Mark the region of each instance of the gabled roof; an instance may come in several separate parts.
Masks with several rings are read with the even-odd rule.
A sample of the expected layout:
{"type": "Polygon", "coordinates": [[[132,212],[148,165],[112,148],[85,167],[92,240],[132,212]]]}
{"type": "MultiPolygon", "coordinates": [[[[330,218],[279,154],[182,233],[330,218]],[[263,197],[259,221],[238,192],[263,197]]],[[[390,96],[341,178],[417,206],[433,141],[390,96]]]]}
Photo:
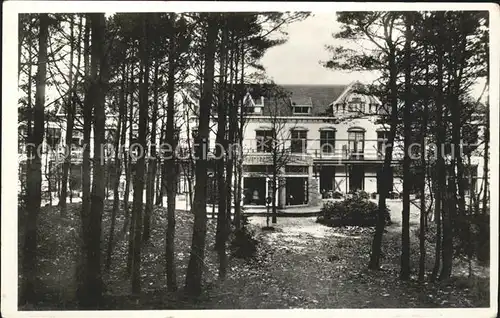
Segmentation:
{"type": "Polygon", "coordinates": [[[309,114],[303,114],[306,116],[327,116],[332,115],[330,104],[334,101],[343,93],[347,86],[348,85],[283,85],[279,86],[283,92],[283,96],[280,98],[265,96],[263,115],[269,115],[277,113],[281,116],[293,116],[292,102],[295,102],[297,106],[310,106],[311,110],[309,114]]]}

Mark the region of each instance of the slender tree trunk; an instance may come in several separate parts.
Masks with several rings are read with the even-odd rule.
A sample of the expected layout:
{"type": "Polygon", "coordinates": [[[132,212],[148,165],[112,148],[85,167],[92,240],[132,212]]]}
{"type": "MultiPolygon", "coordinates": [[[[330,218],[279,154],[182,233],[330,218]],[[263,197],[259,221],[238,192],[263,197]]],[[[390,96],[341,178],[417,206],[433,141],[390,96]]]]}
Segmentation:
{"type": "MultiPolygon", "coordinates": [[[[127,274],[131,274],[133,258],[132,256],[133,250],[135,215],[129,208],[129,203],[130,189],[132,181],[132,172],[136,173],[137,159],[136,162],[132,162],[132,158],[131,154],[133,146],[137,141],[134,138],[133,132],[134,124],[134,83],[133,71],[134,73],[134,66],[132,63],[131,67],[130,82],[131,80],[130,99],[129,122],[129,153],[127,154],[128,162],[126,176],[126,182],[124,198],[124,209],[125,217],[123,231],[124,232],[128,230],[128,241],[127,264],[127,274]]],[[[140,70],[139,81],[139,87],[141,86],[143,74],[142,66],[139,66],[140,70]]],[[[132,55],[134,52],[134,48],[132,48],[132,55]]]]}
{"type": "MultiPolygon", "coordinates": [[[[486,125],[484,131],[484,152],[483,175],[483,186],[482,209],[482,215],[486,215],[489,214],[489,210],[488,206],[489,200],[489,181],[488,177],[489,171],[489,147],[490,131],[489,133],[490,125],[490,119],[489,108],[486,112],[486,125]]],[[[489,107],[489,101],[488,104],[489,107]]]]}
{"type": "MultiPolygon", "coordinates": [[[[206,232],[206,224],[207,220],[206,209],[207,154],[205,148],[202,154],[200,150],[207,147],[200,147],[198,158],[196,162],[196,177],[195,194],[192,211],[195,216],[193,230],[193,234],[190,257],[187,271],[185,287],[187,292],[193,296],[197,296],[201,294],[202,275],[204,263],[206,232]]],[[[214,65],[214,59],[218,29],[218,19],[213,12],[206,15],[207,19],[207,33],[205,51],[205,62],[202,95],[200,106],[199,123],[199,134],[198,139],[207,142],[209,135],[209,129],[210,111],[212,103],[213,93],[214,65]]]]}
{"type": "Polygon", "coordinates": [[[104,208],[105,185],[104,164],[104,154],[102,146],[105,141],[105,91],[107,83],[107,64],[104,47],[104,43],[106,28],[104,13],[100,14],[91,14],[92,40],[92,48],[91,59],[97,62],[92,64],[96,69],[92,71],[95,76],[99,64],[99,76],[95,78],[96,82],[95,93],[93,97],[94,101],[94,155],[92,183],[91,204],[89,218],[88,240],[87,269],[87,277],[88,305],[94,308],[98,308],[103,289],[101,273],[101,248],[102,216],[104,208]]]}
{"type": "Polygon", "coordinates": [[[375,270],[379,269],[381,252],[382,240],[385,224],[386,198],[387,198],[390,190],[388,186],[392,171],[391,165],[392,161],[393,145],[394,143],[398,118],[398,89],[396,79],[397,79],[398,71],[396,63],[396,55],[395,48],[391,48],[388,57],[390,74],[389,83],[390,99],[391,111],[389,124],[390,128],[388,139],[388,144],[385,148],[385,152],[383,168],[381,174],[380,190],[378,203],[379,209],[377,217],[376,230],[372,243],[370,259],[368,267],[375,270]]]}
{"type": "MultiPolygon", "coordinates": [[[[135,181],[134,183],[133,214],[135,219],[134,226],[134,236],[132,254],[133,258],[132,265],[132,293],[137,294],[141,291],[140,278],[141,246],[142,244],[142,221],[143,195],[145,180],[145,158],[144,153],[137,158],[135,181]]],[[[145,13],[142,17],[143,21],[143,37],[141,40],[141,63],[144,67],[143,81],[140,90],[139,126],[138,129],[138,142],[145,153],[146,149],[146,140],[148,112],[149,71],[149,44],[148,37],[149,23],[147,15],[145,13]]]]}
{"type": "MultiPolygon", "coordinates": [[[[164,189],[166,180],[165,172],[166,173],[164,161],[162,161],[164,160],[160,161],[157,169],[159,169],[160,173],[157,178],[158,185],[157,186],[157,190],[156,205],[163,206],[164,189]]],[[[164,143],[166,131],[166,125],[164,120],[162,119],[160,138],[159,144],[161,145],[164,143]]]]}
{"type": "MultiPolygon", "coordinates": [[[[425,95],[423,107],[423,116],[420,131],[420,150],[421,166],[420,205],[420,217],[419,240],[419,251],[420,255],[419,262],[419,282],[425,282],[425,262],[426,258],[425,235],[427,227],[426,216],[426,193],[425,189],[426,185],[426,175],[427,167],[425,147],[425,143],[427,131],[429,106],[428,95],[425,95]]],[[[429,60],[427,43],[424,43],[425,74],[425,87],[429,88],[430,83],[429,78],[429,60]]],[[[424,30],[426,35],[428,34],[426,27],[424,30]]]]}
{"type": "Polygon", "coordinates": [[[437,78],[436,114],[436,123],[437,131],[436,135],[437,145],[436,175],[437,181],[435,197],[435,207],[436,235],[435,260],[431,276],[431,282],[436,279],[440,269],[441,249],[442,242],[441,239],[441,215],[443,204],[443,194],[445,190],[445,178],[446,178],[444,157],[443,150],[443,146],[445,138],[445,129],[443,125],[443,54],[443,48],[438,35],[436,58],[437,56],[437,70],[436,74],[437,78]]]}
{"type": "Polygon", "coordinates": [[[30,142],[34,144],[33,159],[32,163],[29,165],[30,169],[27,175],[27,210],[28,216],[25,223],[24,241],[23,248],[22,269],[23,277],[20,303],[27,303],[34,304],[36,300],[37,254],[37,228],[41,202],[41,158],[37,150],[43,144],[44,130],[44,114],[47,60],[47,46],[49,19],[48,14],[40,14],[40,26],[38,38],[39,43],[38,56],[38,65],[36,77],[36,85],[33,132],[30,142]]]}
{"type": "MultiPolygon", "coordinates": [[[[236,170],[237,170],[236,179],[236,194],[234,200],[235,204],[234,221],[237,230],[241,228],[242,217],[241,208],[242,188],[243,168],[243,140],[245,121],[245,115],[243,102],[244,82],[244,71],[241,72],[241,77],[239,78],[239,73],[238,69],[240,60],[240,51],[237,44],[234,55],[235,82],[240,84],[240,88],[235,93],[235,97],[233,100],[233,107],[239,106],[240,110],[237,131],[238,148],[236,170]]],[[[242,58],[240,62],[244,63],[244,58],[242,58]]],[[[232,42],[234,42],[234,38],[233,36],[232,42]]],[[[233,93],[235,90],[233,87],[233,93]]]]}
{"type": "MultiPolygon", "coordinates": [[[[219,260],[219,279],[224,279],[227,272],[226,240],[227,232],[227,195],[226,180],[230,183],[230,179],[226,179],[225,166],[225,155],[224,151],[227,150],[226,133],[226,124],[227,109],[226,98],[227,90],[226,86],[227,82],[227,32],[227,20],[225,20],[222,29],[222,40],[220,44],[219,54],[220,58],[219,84],[218,99],[216,144],[221,146],[215,148],[217,161],[216,164],[216,177],[217,187],[213,191],[218,191],[218,202],[217,225],[215,243],[215,248],[217,252],[219,260]]],[[[232,167],[228,166],[230,171],[232,167]]]]}
{"type": "MultiPolygon", "coordinates": [[[[166,264],[167,286],[168,290],[173,291],[177,290],[177,283],[175,259],[175,226],[176,188],[176,178],[177,180],[175,153],[171,152],[168,156],[166,166],[167,215],[166,244],[165,257],[166,255],[166,264]]],[[[167,87],[167,112],[166,135],[166,139],[172,150],[176,148],[175,112],[175,88],[176,58],[176,43],[175,32],[171,32],[169,40],[169,57],[167,87]]],[[[176,14],[170,13],[171,28],[175,28],[176,14]]]]}
{"type": "Polygon", "coordinates": [[[156,166],[157,160],[156,155],[156,123],[157,119],[159,86],[158,80],[158,76],[159,64],[156,60],[154,70],[154,81],[153,104],[152,116],[151,131],[151,144],[149,161],[148,168],[148,172],[146,190],[146,202],[144,218],[144,223],[143,242],[148,242],[150,238],[151,216],[153,209],[155,176],[156,176],[156,166]]]}
{"type": "Polygon", "coordinates": [[[116,218],[118,211],[120,202],[119,197],[119,192],[120,178],[122,170],[121,168],[120,149],[120,141],[122,133],[121,131],[122,127],[122,122],[126,121],[124,119],[126,112],[125,90],[126,82],[126,74],[125,67],[126,66],[122,65],[122,75],[120,97],[119,117],[118,120],[114,148],[115,154],[114,158],[115,168],[115,175],[113,191],[113,204],[111,217],[111,221],[108,239],[107,250],[107,257],[105,267],[107,272],[110,270],[111,264],[114,235],[115,230],[116,218]]]}
{"type": "MultiPolygon", "coordinates": [[[[83,138],[82,167],[82,207],[81,211],[82,229],[82,247],[81,251],[82,255],[78,263],[78,297],[81,304],[85,305],[85,301],[87,293],[85,284],[86,280],[87,257],[88,251],[88,234],[90,206],[90,174],[91,170],[90,147],[90,139],[92,124],[92,114],[93,106],[91,97],[94,93],[95,80],[97,68],[92,66],[92,75],[89,67],[90,27],[90,19],[87,13],[85,17],[84,50],[84,62],[85,86],[85,93],[83,109],[83,138]]],[[[94,60],[94,64],[97,62],[94,60]]]]}
{"type": "Polygon", "coordinates": [[[438,279],[444,281],[450,278],[452,269],[453,253],[453,235],[452,214],[452,210],[456,208],[456,198],[454,197],[456,194],[455,190],[456,188],[455,178],[454,174],[448,176],[448,181],[445,188],[444,199],[444,203],[442,211],[443,222],[442,263],[441,271],[438,279]]]}
{"type": "Polygon", "coordinates": [[[411,164],[410,153],[411,136],[412,132],[411,127],[412,123],[411,116],[412,101],[411,80],[411,53],[412,31],[413,17],[411,11],[405,15],[405,38],[405,53],[404,57],[405,71],[405,101],[403,118],[404,124],[404,148],[403,171],[403,198],[402,221],[402,241],[400,278],[407,281],[410,277],[410,227],[409,223],[410,213],[410,191],[412,187],[410,164],[411,164]]]}
{"type": "MultiPolygon", "coordinates": [[[[133,99],[134,91],[134,77],[133,79],[134,66],[132,63],[130,66],[130,74],[129,81],[128,92],[130,96],[130,106],[128,118],[128,122],[129,132],[128,137],[129,143],[128,152],[124,155],[125,177],[125,185],[123,201],[124,203],[124,223],[122,231],[124,234],[128,229],[130,220],[129,201],[130,194],[131,176],[131,171],[132,169],[130,153],[132,143],[133,133],[133,123],[134,97],[133,99]]],[[[132,55],[133,53],[133,47],[132,49],[132,55]]],[[[131,233],[129,231],[129,236],[131,233]]]]}
{"type": "MultiPolygon", "coordinates": [[[[71,162],[71,151],[75,109],[74,96],[75,92],[74,91],[75,87],[73,83],[74,41],[74,15],[71,15],[70,22],[70,63],[68,79],[68,98],[66,102],[66,115],[67,115],[65,143],[66,147],[65,152],[65,158],[63,166],[62,177],[61,181],[62,185],[59,198],[60,216],[65,218],[66,214],[67,206],[66,202],[67,198],[68,174],[71,162]]],[[[79,70],[80,55],[78,51],[78,57],[77,70],[79,70]]],[[[82,23],[80,19],[79,35],[81,33],[81,27],[82,23]]],[[[78,41],[78,48],[80,45],[80,41],[78,41]]]]}

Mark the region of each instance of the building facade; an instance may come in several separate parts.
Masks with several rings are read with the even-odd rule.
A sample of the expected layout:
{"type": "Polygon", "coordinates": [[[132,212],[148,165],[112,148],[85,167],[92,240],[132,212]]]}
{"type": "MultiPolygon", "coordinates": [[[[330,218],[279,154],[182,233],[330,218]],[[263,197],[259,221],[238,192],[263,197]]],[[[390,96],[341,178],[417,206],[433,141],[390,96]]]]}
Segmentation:
{"type": "MultiPolygon", "coordinates": [[[[244,123],[242,147],[243,161],[242,189],[244,205],[265,206],[267,197],[271,197],[272,181],[276,175],[277,187],[276,204],[281,207],[298,206],[319,206],[322,199],[343,196],[347,193],[362,190],[373,196],[378,194],[381,184],[380,178],[388,137],[388,127],[381,122],[381,116],[387,115],[388,109],[377,98],[366,93],[362,84],[355,82],[348,85],[281,85],[279,94],[262,89],[260,85],[249,86],[243,99],[244,123]]],[[[179,91],[175,98],[178,109],[175,122],[179,133],[178,151],[183,152],[178,167],[177,191],[181,194],[193,193],[194,168],[188,154],[192,151],[197,129],[197,117],[198,101],[192,92],[179,91]]],[[[60,178],[64,157],[68,154],[66,149],[60,150],[65,143],[65,115],[59,108],[57,120],[47,123],[42,158],[42,191],[54,193],[55,198],[60,188],[60,178]]],[[[81,180],[83,137],[80,121],[76,119],[72,142],[69,187],[76,197],[81,191],[81,180]]],[[[483,170],[482,148],[478,147],[471,157],[471,172],[466,188],[480,190],[483,170]]],[[[403,155],[401,145],[396,142],[393,148],[392,169],[389,187],[395,194],[402,192],[402,181],[398,171],[403,155]]],[[[26,125],[19,123],[19,187],[22,188],[27,158],[26,125]]],[[[118,122],[117,114],[108,114],[106,122],[106,132],[107,148],[114,144],[118,122]]],[[[211,117],[211,126],[208,144],[209,160],[215,153],[216,115],[211,117]]],[[[114,157],[111,151],[107,159],[107,188],[111,190],[115,179],[113,166],[114,157]]],[[[217,192],[213,169],[211,169],[207,186],[209,201],[214,201],[217,192]]],[[[125,142],[128,146],[137,136],[137,121],[132,119],[132,132],[126,134],[125,142]]],[[[123,172],[120,178],[120,190],[125,189],[125,176],[123,172]]],[[[157,125],[157,136],[161,135],[162,125],[159,121],[157,125]]],[[[160,109],[159,118],[164,118],[164,110],[160,109]]],[[[90,149],[92,157],[93,150],[91,137],[90,149]]]]}

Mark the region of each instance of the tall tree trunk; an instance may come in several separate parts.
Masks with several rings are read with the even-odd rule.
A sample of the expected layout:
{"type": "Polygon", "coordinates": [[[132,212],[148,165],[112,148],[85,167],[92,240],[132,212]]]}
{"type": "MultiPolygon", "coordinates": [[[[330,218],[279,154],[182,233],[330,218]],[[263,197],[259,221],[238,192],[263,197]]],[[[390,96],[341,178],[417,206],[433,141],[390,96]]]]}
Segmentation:
{"type": "Polygon", "coordinates": [[[386,199],[390,190],[388,186],[391,178],[392,170],[391,166],[392,160],[393,147],[398,119],[398,88],[396,80],[397,80],[398,71],[396,61],[396,52],[394,47],[391,47],[388,57],[390,74],[389,85],[390,98],[389,99],[391,107],[390,119],[389,123],[390,127],[388,139],[388,143],[389,147],[385,147],[384,161],[381,176],[379,199],[379,209],[377,217],[376,229],[372,243],[370,259],[368,267],[375,270],[379,268],[380,264],[381,249],[385,223],[386,199]]]}
{"type": "Polygon", "coordinates": [[[113,187],[113,203],[110,228],[109,232],[107,248],[107,255],[105,267],[108,272],[111,266],[111,262],[116,218],[118,211],[120,202],[119,201],[119,189],[121,172],[120,145],[122,122],[126,121],[124,119],[126,112],[125,90],[126,82],[126,73],[125,66],[122,64],[122,73],[120,97],[119,116],[117,126],[114,148],[114,157],[115,177],[113,187]]]}
{"type": "Polygon", "coordinates": [[[91,57],[93,65],[96,69],[91,72],[96,75],[97,65],[99,66],[99,76],[95,78],[96,85],[93,97],[94,101],[94,153],[92,183],[91,204],[89,218],[88,238],[87,271],[87,286],[89,306],[94,308],[98,307],[102,293],[101,260],[101,248],[102,216],[104,208],[105,182],[104,152],[102,147],[105,141],[105,92],[107,84],[107,64],[104,47],[104,43],[106,28],[104,13],[100,14],[91,14],[92,40],[91,57]]]}
{"type": "MultiPolygon", "coordinates": [[[[192,210],[194,217],[193,235],[190,256],[187,271],[185,287],[188,293],[195,296],[200,295],[201,291],[202,275],[204,263],[206,232],[206,224],[207,220],[206,209],[207,158],[206,147],[199,147],[196,164],[195,187],[195,195],[192,210]],[[203,148],[203,153],[200,152],[203,148]]],[[[218,29],[218,19],[215,13],[209,13],[205,15],[207,18],[207,33],[205,49],[205,59],[203,86],[199,113],[199,132],[198,139],[206,143],[209,136],[209,129],[210,111],[213,97],[214,59],[218,29]]]]}
{"type": "MultiPolygon", "coordinates": [[[[426,258],[425,237],[425,233],[427,228],[426,215],[426,176],[427,166],[425,149],[428,120],[429,105],[428,94],[426,94],[424,98],[422,123],[420,129],[420,155],[421,161],[420,200],[420,217],[419,240],[419,252],[420,256],[419,261],[419,282],[423,283],[425,280],[425,262],[426,258]]],[[[425,76],[425,86],[428,90],[430,83],[429,76],[429,60],[427,43],[424,43],[425,76]]],[[[426,37],[428,34],[427,29],[424,25],[424,30],[426,37]]]]}
{"type": "Polygon", "coordinates": [[[143,24],[143,36],[141,39],[141,63],[144,67],[143,81],[140,90],[139,126],[138,127],[138,142],[141,146],[143,150],[143,154],[138,157],[136,165],[136,172],[134,186],[133,204],[134,230],[134,234],[132,260],[132,293],[138,294],[141,288],[140,281],[140,264],[141,258],[142,232],[142,221],[143,195],[145,180],[145,158],[144,153],[146,150],[146,139],[148,112],[149,68],[149,43],[148,39],[149,27],[148,15],[142,14],[143,24]]]}
{"type": "MultiPolygon", "coordinates": [[[[177,282],[175,260],[175,218],[176,196],[176,181],[177,179],[175,153],[171,151],[166,159],[165,171],[166,175],[167,207],[166,251],[165,249],[166,263],[167,287],[171,292],[177,290],[177,282]]],[[[167,87],[167,111],[166,134],[166,141],[172,150],[176,149],[176,143],[175,110],[175,78],[177,58],[175,32],[171,32],[169,40],[169,57],[167,87]]],[[[171,28],[175,28],[176,13],[170,13],[171,28]]]]}
{"type": "Polygon", "coordinates": [[[144,219],[143,242],[148,242],[150,238],[151,216],[153,210],[155,177],[157,168],[156,139],[156,128],[158,105],[159,84],[158,79],[159,62],[156,60],[154,70],[154,82],[153,103],[152,118],[150,139],[151,143],[150,153],[147,176],[146,195],[146,202],[144,219]]]}
{"type": "MultiPolygon", "coordinates": [[[[435,207],[436,235],[435,260],[431,276],[431,282],[436,279],[440,269],[441,263],[440,264],[442,246],[441,231],[441,215],[443,204],[443,195],[445,190],[445,180],[446,176],[443,149],[444,142],[446,137],[445,134],[446,132],[443,123],[443,50],[442,43],[440,40],[441,35],[438,34],[436,49],[437,67],[436,75],[437,77],[436,116],[436,125],[437,129],[436,138],[437,142],[436,179],[435,207]]],[[[442,16],[442,12],[438,14],[442,16]]]]}
{"type": "Polygon", "coordinates": [[[90,19],[87,13],[85,17],[84,50],[84,63],[85,85],[85,93],[83,109],[83,137],[82,166],[82,206],[81,213],[82,229],[81,233],[82,237],[82,247],[81,251],[82,255],[79,260],[77,273],[78,279],[78,294],[81,304],[85,304],[86,295],[87,293],[85,285],[87,264],[86,266],[88,244],[87,239],[89,235],[87,234],[89,221],[88,221],[90,210],[90,174],[91,170],[90,149],[90,139],[92,124],[92,112],[93,106],[91,97],[94,93],[95,80],[97,68],[92,66],[93,73],[91,74],[89,63],[90,31],[90,19]]]}
{"type": "Polygon", "coordinates": [[[489,133],[490,125],[489,102],[487,102],[488,108],[485,115],[486,119],[486,124],[484,130],[484,152],[483,175],[483,186],[482,209],[482,215],[487,215],[489,212],[488,206],[489,200],[489,181],[488,177],[489,171],[489,153],[490,131],[489,133]]]}
{"type": "Polygon", "coordinates": [[[402,220],[402,241],[400,278],[407,281],[410,277],[410,227],[409,223],[410,213],[410,191],[412,187],[412,180],[410,168],[411,161],[410,156],[410,149],[412,129],[411,110],[412,106],[411,75],[411,49],[413,16],[411,12],[405,14],[405,51],[404,55],[405,73],[405,95],[403,115],[404,129],[404,148],[403,171],[403,197],[402,220]]]}
{"type": "MultiPolygon", "coordinates": [[[[164,189],[165,187],[166,177],[165,175],[166,173],[164,161],[160,161],[162,162],[159,162],[159,167],[160,173],[158,176],[157,181],[158,179],[157,192],[156,205],[163,206],[164,189]]],[[[160,138],[159,144],[162,145],[165,139],[166,129],[166,125],[164,120],[162,119],[160,138]]]]}
{"type": "Polygon", "coordinates": [[[30,142],[34,145],[33,162],[29,165],[30,169],[27,175],[27,207],[28,215],[25,224],[22,265],[23,281],[21,296],[21,303],[28,303],[32,304],[36,301],[37,251],[37,228],[41,202],[41,183],[42,179],[41,170],[41,160],[39,152],[35,151],[43,144],[44,130],[44,115],[47,62],[47,46],[49,19],[48,14],[40,14],[40,26],[38,38],[39,43],[38,56],[38,65],[36,77],[36,86],[34,114],[34,124],[33,131],[30,142]]]}
{"type": "MultiPolygon", "coordinates": [[[[60,195],[59,200],[60,213],[61,217],[66,217],[67,203],[66,205],[67,196],[68,176],[71,163],[71,153],[73,129],[74,124],[75,108],[74,95],[77,81],[76,78],[78,77],[77,73],[75,77],[75,83],[73,83],[73,72],[74,50],[74,15],[71,15],[70,22],[70,63],[68,79],[68,97],[66,103],[66,117],[65,154],[65,158],[63,166],[60,195]]],[[[80,18],[79,30],[78,47],[80,47],[80,40],[82,25],[82,21],[80,18]]],[[[80,50],[78,50],[78,55],[77,70],[79,70],[80,58],[80,50]]]]}
{"type": "MultiPolygon", "coordinates": [[[[441,271],[439,276],[439,280],[447,280],[451,276],[453,256],[453,235],[452,212],[456,207],[456,196],[455,188],[456,190],[455,174],[453,173],[448,176],[447,183],[445,187],[442,213],[443,223],[442,260],[442,264],[441,271]]],[[[454,169],[452,167],[450,170],[454,169]]]]}
{"type": "MultiPolygon", "coordinates": [[[[134,74],[134,64],[131,64],[131,68],[130,81],[131,85],[130,90],[130,99],[129,122],[129,150],[126,157],[128,160],[126,175],[126,181],[124,199],[124,208],[125,218],[122,232],[128,231],[128,241],[127,264],[127,273],[131,275],[132,265],[132,251],[134,236],[134,230],[135,216],[132,211],[129,211],[129,203],[130,189],[132,181],[132,170],[135,173],[136,162],[133,164],[131,153],[133,149],[132,148],[136,141],[133,136],[134,120],[134,96],[135,86],[133,74],[134,74]]],[[[139,88],[142,82],[142,68],[140,65],[139,88]]],[[[132,48],[132,54],[134,54],[134,48],[132,48]]]]}
{"type": "MultiPolygon", "coordinates": [[[[245,115],[243,102],[244,82],[244,67],[240,79],[238,70],[240,59],[240,51],[237,44],[236,46],[234,56],[235,82],[240,84],[241,91],[233,88],[232,90],[235,95],[233,98],[233,107],[240,107],[239,117],[237,121],[237,130],[238,152],[236,158],[237,163],[236,166],[236,182],[234,202],[235,206],[234,211],[234,222],[236,229],[240,229],[242,220],[241,205],[242,192],[243,164],[243,140],[245,121],[245,115]]],[[[244,56],[241,60],[242,64],[244,61],[244,56]]],[[[231,41],[234,42],[234,36],[231,41]]]]}
{"type": "MultiPolygon", "coordinates": [[[[224,20],[222,27],[222,39],[219,50],[220,62],[217,114],[217,126],[216,145],[220,145],[215,150],[215,154],[217,159],[216,166],[216,178],[217,186],[213,191],[218,191],[218,204],[217,223],[215,243],[215,248],[217,252],[219,260],[219,279],[224,279],[227,271],[226,239],[228,226],[227,221],[227,197],[226,180],[230,183],[230,179],[226,179],[225,169],[225,152],[227,149],[226,134],[227,98],[226,100],[227,88],[227,73],[228,69],[227,64],[227,20],[224,20]]],[[[231,170],[232,166],[228,166],[228,170],[231,170]]]]}

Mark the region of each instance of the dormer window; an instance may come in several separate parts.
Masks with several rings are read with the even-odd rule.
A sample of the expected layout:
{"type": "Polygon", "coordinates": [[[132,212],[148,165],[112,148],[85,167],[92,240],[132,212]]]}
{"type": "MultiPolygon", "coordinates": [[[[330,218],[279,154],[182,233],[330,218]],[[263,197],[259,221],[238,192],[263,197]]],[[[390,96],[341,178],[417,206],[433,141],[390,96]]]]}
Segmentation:
{"type": "Polygon", "coordinates": [[[262,96],[258,97],[256,96],[252,96],[249,92],[245,97],[243,102],[245,106],[245,109],[246,113],[255,114],[261,114],[264,106],[264,97],[262,96]]]}
{"type": "Polygon", "coordinates": [[[293,113],[296,114],[310,114],[311,112],[312,105],[312,101],[310,97],[293,97],[291,98],[290,99],[290,103],[293,108],[293,113]]]}
{"type": "Polygon", "coordinates": [[[294,114],[309,114],[310,112],[311,107],[307,106],[293,106],[294,114]]]}

